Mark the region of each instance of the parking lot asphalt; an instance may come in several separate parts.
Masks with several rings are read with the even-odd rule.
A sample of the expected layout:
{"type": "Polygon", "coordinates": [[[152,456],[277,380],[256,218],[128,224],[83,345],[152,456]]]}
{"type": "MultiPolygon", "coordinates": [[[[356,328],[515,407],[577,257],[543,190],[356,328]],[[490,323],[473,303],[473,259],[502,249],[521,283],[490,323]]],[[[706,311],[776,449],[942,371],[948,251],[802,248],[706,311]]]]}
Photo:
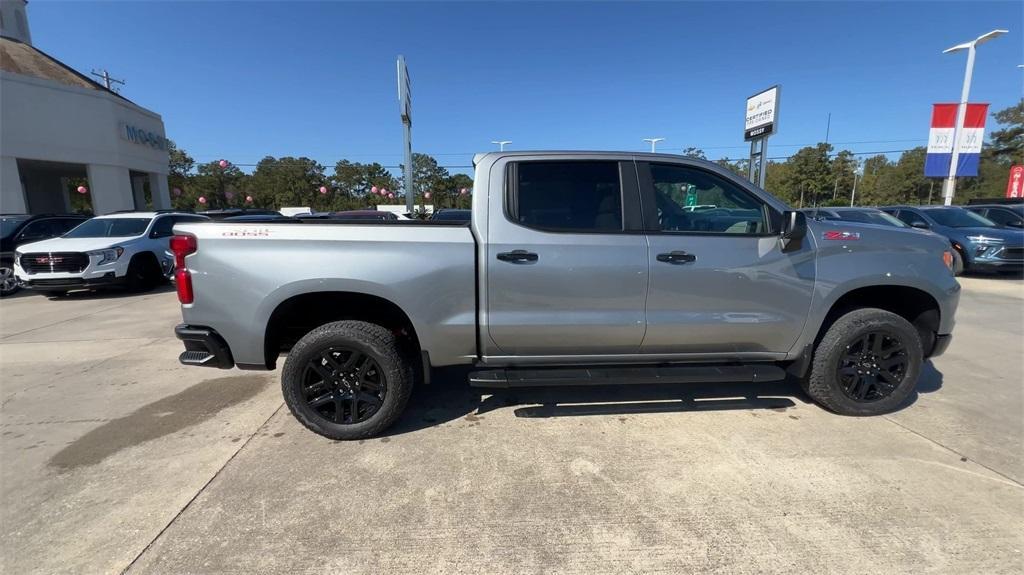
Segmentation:
{"type": "Polygon", "coordinates": [[[82,293],[53,301],[31,293],[0,301],[0,573],[322,573],[554,573],[645,572],[1021,573],[1024,561],[1024,284],[1020,279],[965,278],[954,341],[948,353],[926,366],[918,392],[903,409],[884,417],[852,418],[831,415],[807,401],[795,384],[642,386],[482,393],[467,388],[462,371],[445,370],[415,392],[407,413],[386,436],[359,442],[332,442],[308,432],[283,408],[276,373],[208,370],[179,366],[172,328],[181,316],[170,289],[141,295],[82,293]]]}

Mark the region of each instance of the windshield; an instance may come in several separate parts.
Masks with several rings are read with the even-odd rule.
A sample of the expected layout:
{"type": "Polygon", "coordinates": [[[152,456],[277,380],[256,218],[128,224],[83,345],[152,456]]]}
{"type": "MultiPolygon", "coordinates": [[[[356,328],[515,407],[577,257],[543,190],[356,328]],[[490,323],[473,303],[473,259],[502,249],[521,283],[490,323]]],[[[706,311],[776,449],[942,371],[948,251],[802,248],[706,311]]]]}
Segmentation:
{"type": "Polygon", "coordinates": [[[94,218],[83,223],[65,234],[63,238],[92,238],[115,237],[128,237],[141,235],[145,232],[151,220],[150,218],[94,218]]]}
{"type": "Polygon", "coordinates": [[[939,224],[943,226],[958,228],[969,227],[995,227],[995,223],[984,217],[969,211],[958,208],[952,209],[926,210],[927,215],[939,224]]]}
{"type": "Polygon", "coordinates": [[[28,216],[7,216],[0,218],[0,237],[5,238],[13,234],[19,225],[28,219],[28,216]]]}
{"type": "Polygon", "coordinates": [[[899,227],[908,227],[907,225],[892,215],[879,211],[857,210],[845,210],[837,212],[841,220],[884,225],[889,225],[899,227]]]}

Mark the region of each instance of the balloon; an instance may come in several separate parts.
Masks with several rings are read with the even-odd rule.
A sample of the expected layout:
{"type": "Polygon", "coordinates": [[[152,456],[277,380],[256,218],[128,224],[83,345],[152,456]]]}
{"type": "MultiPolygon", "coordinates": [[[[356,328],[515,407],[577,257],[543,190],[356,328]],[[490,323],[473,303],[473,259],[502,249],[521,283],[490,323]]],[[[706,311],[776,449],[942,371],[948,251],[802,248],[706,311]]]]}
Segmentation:
{"type": "Polygon", "coordinates": [[[372,186],[370,190],[371,193],[373,194],[377,194],[379,190],[378,189],[376,186],[372,186]]]}
{"type": "Polygon", "coordinates": [[[218,164],[220,168],[225,168],[228,166],[228,162],[227,161],[222,159],[222,160],[219,161],[218,164]]]}
{"type": "Polygon", "coordinates": [[[207,203],[207,199],[205,197],[201,196],[198,198],[198,202],[205,205],[207,203]]]}
{"type": "Polygon", "coordinates": [[[467,195],[468,191],[468,189],[466,188],[462,188],[460,191],[460,195],[467,195]]]}
{"type": "Polygon", "coordinates": [[[382,188],[381,187],[380,194],[380,195],[385,196],[389,193],[388,192],[386,189],[382,188]]]}
{"type": "Polygon", "coordinates": [[[388,198],[391,199],[395,198],[395,197],[394,193],[388,193],[388,198]]]}
{"type": "Polygon", "coordinates": [[[232,199],[234,195],[233,192],[227,191],[226,190],[225,195],[226,199],[230,200],[232,199]]]}
{"type": "Polygon", "coordinates": [[[182,192],[179,188],[173,188],[173,194],[176,196],[180,196],[182,192]]]}
{"type": "Polygon", "coordinates": [[[322,186],[318,189],[321,194],[325,194],[328,192],[328,188],[326,186],[322,186]]]}
{"type": "Polygon", "coordinates": [[[76,191],[80,194],[86,194],[88,191],[87,187],[83,186],[78,186],[76,191]]]}
{"type": "Polygon", "coordinates": [[[426,191],[424,195],[425,199],[430,199],[432,194],[428,191],[427,193],[426,191]]]}
{"type": "Polygon", "coordinates": [[[252,203],[253,201],[253,200],[252,196],[246,196],[245,201],[248,203],[252,203]]]}

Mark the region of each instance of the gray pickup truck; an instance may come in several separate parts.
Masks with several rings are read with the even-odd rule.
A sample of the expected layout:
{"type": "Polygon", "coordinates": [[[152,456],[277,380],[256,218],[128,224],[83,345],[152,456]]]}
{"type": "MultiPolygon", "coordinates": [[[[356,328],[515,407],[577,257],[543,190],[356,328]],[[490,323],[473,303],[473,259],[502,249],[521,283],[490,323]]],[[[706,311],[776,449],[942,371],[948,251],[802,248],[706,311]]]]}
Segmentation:
{"type": "Polygon", "coordinates": [[[471,365],[470,385],[498,388],[580,384],[763,382],[795,377],[814,401],[840,415],[874,415],[897,409],[913,390],[925,358],[939,354],[949,345],[960,288],[952,273],[949,242],[924,231],[851,222],[809,220],[768,193],[715,164],[672,155],[596,152],[498,152],[476,156],[471,222],[309,220],[186,224],[175,226],[176,280],[184,321],[175,331],[185,346],[181,363],[221,368],[274,369],[281,354],[288,353],[281,376],[284,399],[296,418],[312,431],[334,439],[358,439],[378,434],[400,416],[415,382],[429,383],[432,366],[471,365]]]}

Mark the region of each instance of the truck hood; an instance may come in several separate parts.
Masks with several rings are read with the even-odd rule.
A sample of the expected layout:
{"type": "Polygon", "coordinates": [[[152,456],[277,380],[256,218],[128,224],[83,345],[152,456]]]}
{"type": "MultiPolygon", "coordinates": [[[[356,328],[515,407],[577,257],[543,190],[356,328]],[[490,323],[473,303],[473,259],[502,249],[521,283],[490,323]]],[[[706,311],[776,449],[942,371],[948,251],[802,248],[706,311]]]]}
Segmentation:
{"type": "Polygon", "coordinates": [[[111,248],[134,238],[128,237],[78,238],[63,238],[59,237],[20,245],[17,249],[20,253],[37,252],[83,252],[111,248]]]}

